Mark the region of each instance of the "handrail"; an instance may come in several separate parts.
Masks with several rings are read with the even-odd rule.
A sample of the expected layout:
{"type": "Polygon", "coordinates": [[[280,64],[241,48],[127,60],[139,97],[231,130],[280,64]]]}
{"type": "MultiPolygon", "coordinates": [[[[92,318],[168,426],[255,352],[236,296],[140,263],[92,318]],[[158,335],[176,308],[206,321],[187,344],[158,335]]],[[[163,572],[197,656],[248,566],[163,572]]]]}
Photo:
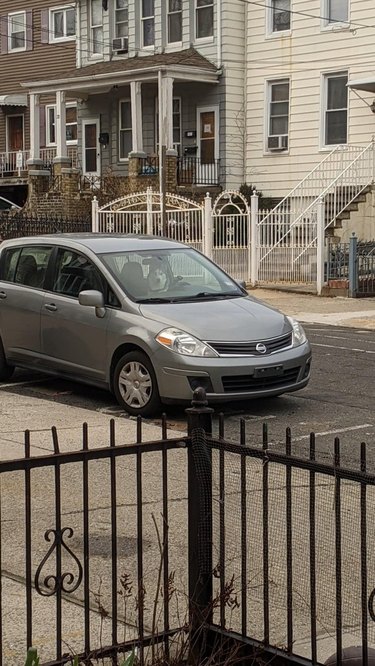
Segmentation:
{"type": "MultiPolygon", "coordinates": [[[[324,190],[318,194],[308,206],[301,211],[289,226],[289,228],[268,251],[261,257],[260,262],[264,261],[267,256],[289,235],[291,229],[296,226],[299,221],[308,214],[314,206],[316,206],[320,199],[325,197],[326,195],[338,182],[360,159],[365,153],[370,151],[370,149],[374,150],[375,144],[374,140],[372,140],[366,147],[361,149],[361,151],[352,162],[335,177],[324,190]]],[[[258,227],[262,226],[266,220],[276,213],[278,206],[268,212],[267,216],[258,223],[258,227]]],[[[316,239],[315,237],[304,250],[294,260],[295,263],[302,255],[314,242],[316,239]]],[[[357,192],[356,196],[366,187],[367,187],[370,181],[363,183],[362,189],[357,192]]],[[[325,230],[332,223],[331,219],[324,228],[325,230]]],[[[346,202],[345,207],[349,205],[353,199],[346,202]]],[[[371,181],[373,178],[373,174],[371,174],[371,181]]],[[[297,186],[294,191],[299,187],[297,186]]],[[[323,163],[322,161],[319,166],[323,163]]]]}
{"type": "MultiPolygon", "coordinates": [[[[277,204],[268,214],[261,222],[265,222],[268,217],[282,207],[285,202],[294,196],[298,189],[302,188],[307,181],[320,169],[325,165],[327,161],[331,159],[333,155],[354,149],[354,150],[358,148],[355,146],[348,146],[344,144],[337,146],[331,150],[325,158],[318,164],[277,204]]],[[[362,149],[359,146],[358,149],[362,149]]]]}

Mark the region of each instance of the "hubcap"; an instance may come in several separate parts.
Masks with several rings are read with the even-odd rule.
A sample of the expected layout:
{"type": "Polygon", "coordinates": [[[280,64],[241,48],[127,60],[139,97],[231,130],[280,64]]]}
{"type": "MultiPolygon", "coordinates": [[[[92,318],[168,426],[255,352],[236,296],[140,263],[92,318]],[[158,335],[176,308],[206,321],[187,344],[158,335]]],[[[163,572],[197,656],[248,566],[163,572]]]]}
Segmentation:
{"type": "Polygon", "coordinates": [[[139,409],[145,406],[150,400],[152,389],[152,380],[147,368],[141,363],[136,361],[132,361],[126,364],[125,364],[120,373],[118,381],[119,388],[122,398],[127,405],[133,408],[139,409]]]}

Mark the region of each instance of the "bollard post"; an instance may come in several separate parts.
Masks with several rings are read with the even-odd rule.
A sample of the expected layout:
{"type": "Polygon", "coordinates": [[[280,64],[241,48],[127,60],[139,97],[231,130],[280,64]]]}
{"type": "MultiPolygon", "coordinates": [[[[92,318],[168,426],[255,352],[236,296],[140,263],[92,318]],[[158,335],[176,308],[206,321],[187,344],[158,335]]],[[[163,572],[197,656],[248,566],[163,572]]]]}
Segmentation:
{"type": "Polygon", "coordinates": [[[349,298],[355,298],[357,293],[358,287],[358,272],[357,268],[358,264],[357,255],[357,247],[358,241],[354,231],[350,239],[349,248],[349,265],[348,269],[349,273],[349,298]]]}

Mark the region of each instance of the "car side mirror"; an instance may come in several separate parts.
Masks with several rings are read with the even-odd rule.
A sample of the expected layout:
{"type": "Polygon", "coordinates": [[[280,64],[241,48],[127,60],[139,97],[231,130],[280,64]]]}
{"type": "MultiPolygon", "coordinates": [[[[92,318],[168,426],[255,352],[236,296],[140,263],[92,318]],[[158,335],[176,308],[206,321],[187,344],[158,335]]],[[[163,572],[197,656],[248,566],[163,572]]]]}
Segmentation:
{"type": "Polygon", "coordinates": [[[235,281],[238,285],[239,286],[246,291],[247,291],[246,286],[246,282],[244,280],[236,279],[235,280],[235,281]]]}
{"type": "Polygon", "coordinates": [[[84,290],[79,293],[78,298],[80,305],[85,306],[94,307],[96,311],[96,317],[102,318],[105,316],[106,312],[103,293],[99,291],[95,290],[84,290]]]}

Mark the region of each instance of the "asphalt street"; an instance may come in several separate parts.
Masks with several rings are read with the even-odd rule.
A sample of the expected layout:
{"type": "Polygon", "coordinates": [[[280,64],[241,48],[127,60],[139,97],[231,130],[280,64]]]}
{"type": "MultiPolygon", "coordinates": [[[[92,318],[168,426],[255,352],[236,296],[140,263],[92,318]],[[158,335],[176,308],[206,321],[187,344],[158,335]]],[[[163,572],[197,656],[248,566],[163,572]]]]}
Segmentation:
{"type": "MultiPolygon", "coordinates": [[[[225,415],[225,435],[227,439],[237,441],[240,418],[246,421],[246,439],[249,444],[260,445],[262,436],[262,424],[266,423],[268,427],[270,446],[283,447],[286,427],[292,428],[293,451],[296,455],[307,456],[310,432],[316,432],[317,449],[323,458],[332,457],[334,437],[339,437],[342,444],[342,464],[358,466],[359,444],[364,440],[369,446],[369,467],[375,463],[375,422],[375,383],[374,379],[375,355],[375,331],[317,324],[308,324],[305,328],[313,348],[312,376],[308,387],[301,391],[276,398],[248,401],[244,403],[229,402],[222,406],[215,406],[215,428],[217,428],[217,413],[222,410],[225,415]]],[[[71,405],[95,412],[101,412],[121,419],[128,418],[110,393],[90,387],[19,370],[12,381],[0,387],[0,392],[14,393],[37,399],[49,400],[53,403],[71,405]]],[[[170,428],[183,431],[186,425],[183,407],[165,407],[170,428]]]]}

